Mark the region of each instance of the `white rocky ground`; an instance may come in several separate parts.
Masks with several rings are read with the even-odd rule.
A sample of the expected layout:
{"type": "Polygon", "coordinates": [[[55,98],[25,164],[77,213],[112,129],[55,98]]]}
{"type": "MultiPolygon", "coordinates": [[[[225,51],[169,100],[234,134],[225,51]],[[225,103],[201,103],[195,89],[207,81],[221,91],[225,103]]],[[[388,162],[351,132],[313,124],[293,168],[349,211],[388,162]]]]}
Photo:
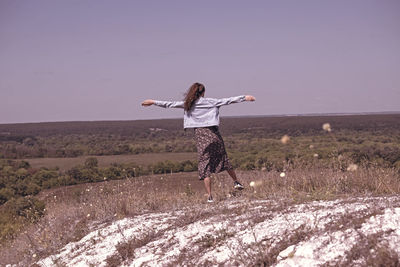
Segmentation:
{"type": "Polygon", "coordinates": [[[400,196],[384,197],[357,198],[329,201],[318,201],[295,205],[287,205],[271,201],[252,201],[244,203],[238,200],[228,200],[206,206],[193,207],[192,209],[162,213],[151,213],[116,221],[109,225],[102,225],[77,242],[68,244],[55,255],[37,261],[38,266],[53,266],[57,263],[67,266],[149,266],[182,265],[249,265],[264,262],[268,265],[285,266],[356,265],[366,265],[366,257],[385,249],[400,258],[400,196]],[[357,258],[351,252],[359,249],[367,249],[367,253],[357,258]]]}

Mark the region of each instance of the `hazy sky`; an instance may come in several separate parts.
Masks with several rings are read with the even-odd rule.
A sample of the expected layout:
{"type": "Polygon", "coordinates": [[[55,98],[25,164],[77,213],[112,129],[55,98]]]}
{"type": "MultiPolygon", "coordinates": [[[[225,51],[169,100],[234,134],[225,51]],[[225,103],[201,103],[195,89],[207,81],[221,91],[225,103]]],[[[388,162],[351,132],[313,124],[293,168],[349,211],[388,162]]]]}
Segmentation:
{"type": "Polygon", "coordinates": [[[0,0],[0,123],[84,120],[126,120],[177,117],[182,115],[182,110],[165,110],[158,107],[142,108],[139,104],[144,99],[181,100],[184,92],[194,82],[203,82],[206,87],[206,96],[215,98],[247,94],[257,96],[257,102],[236,104],[221,109],[222,116],[309,113],[400,111],[400,0],[272,1],[101,1],[97,0],[31,1],[0,0]]]}

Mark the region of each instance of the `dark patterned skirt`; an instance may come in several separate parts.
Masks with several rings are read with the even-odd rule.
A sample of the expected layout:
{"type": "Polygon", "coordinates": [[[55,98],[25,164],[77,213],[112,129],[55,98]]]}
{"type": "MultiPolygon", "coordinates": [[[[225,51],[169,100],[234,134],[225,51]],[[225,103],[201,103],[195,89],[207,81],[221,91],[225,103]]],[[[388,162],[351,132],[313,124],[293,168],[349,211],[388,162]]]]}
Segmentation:
{"type": "Polygon", "coordinates": [[[211,127],[194,128],[195,137],[198,155],[198,165],[199,179],[202,180],[207,177],[210,177],[211,173],[218,173],[227,170],[233,169],[228,159],[223,140],[216,125],[211,127]]]}

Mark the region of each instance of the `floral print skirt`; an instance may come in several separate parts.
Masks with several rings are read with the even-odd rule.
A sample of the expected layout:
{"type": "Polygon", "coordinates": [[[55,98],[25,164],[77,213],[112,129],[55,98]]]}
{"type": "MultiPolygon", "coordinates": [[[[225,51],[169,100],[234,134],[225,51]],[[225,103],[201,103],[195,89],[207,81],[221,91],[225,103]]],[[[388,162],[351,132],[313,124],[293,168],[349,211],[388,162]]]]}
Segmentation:
{"type": "Polygon", "coordinates": [[[221,172],[225,170],[229,170],[233,169],[233,168],[228,159],[223,140],[220,134],[217,126],[208,127],[196,128],[194,130],[197,149],[198,155],[198,165],[199,179],[202,180],[207,177],[210,177],[211,173],[217,173],[221,172]]]}

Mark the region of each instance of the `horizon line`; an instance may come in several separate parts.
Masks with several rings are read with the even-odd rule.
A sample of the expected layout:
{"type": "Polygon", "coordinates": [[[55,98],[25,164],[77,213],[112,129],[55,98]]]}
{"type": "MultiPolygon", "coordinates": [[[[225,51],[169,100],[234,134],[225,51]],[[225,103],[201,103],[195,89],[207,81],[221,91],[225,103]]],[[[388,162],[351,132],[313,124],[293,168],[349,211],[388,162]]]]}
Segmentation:
{"type": "MultiPolygon", "coordinates": [[[[363,115],[399,115],[400,111],[382,111],[378,112],[344,112],[322,113],[302,113],[282,114],[260,115],[243,115],[225,116],[221,116],[221,118],[251,118],[272,117],[300,117],[305,116],[303,117],[311,116],[309,117],[316,116],[340,116],[363,115]]],[[[20,122],[0,123],[0,125],[26,124],[56,123],[87,122],[111,122],[134,121],[141,121],[164,120],[169,120],[184,119],[181,117],[175,117],[173,118],[166,118],[144,119],[120,120],[117,119],[113,120],[87,120],[53,121],[42,121],[24,122],[20,122]]]]}

